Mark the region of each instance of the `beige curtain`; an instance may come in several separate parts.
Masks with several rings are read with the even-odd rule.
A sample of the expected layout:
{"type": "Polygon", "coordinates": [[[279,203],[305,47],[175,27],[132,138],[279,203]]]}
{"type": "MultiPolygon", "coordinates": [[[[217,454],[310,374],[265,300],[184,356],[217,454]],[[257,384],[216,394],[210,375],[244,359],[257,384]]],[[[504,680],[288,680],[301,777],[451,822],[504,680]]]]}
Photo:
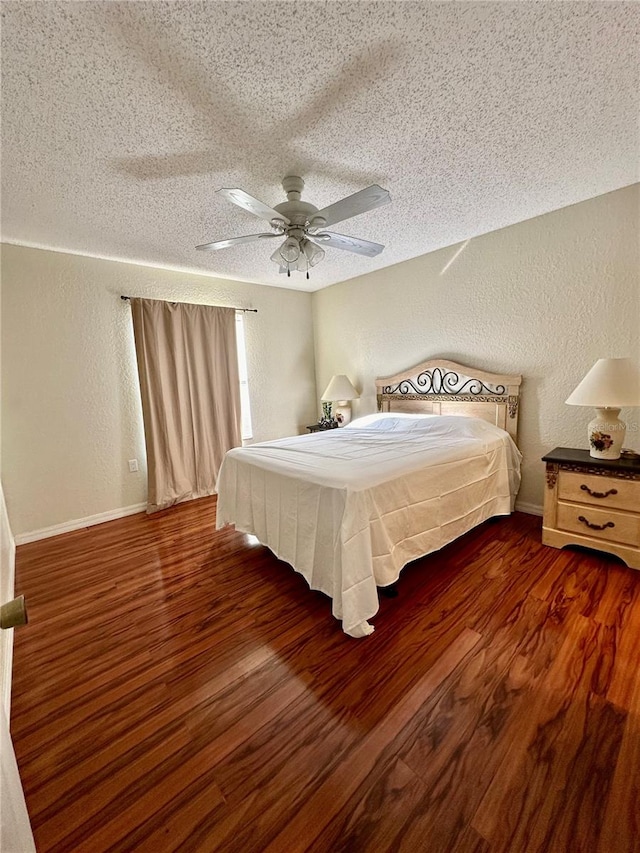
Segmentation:
{"type": "Polygon", "coordinates": [[[213,494],[220,465],[227,450],[241,444],[240,421],[240,398],[234,309],[132,298],[131,305],[141,393],[148,466],[148,513],[153,512],[183,501],[213,494]]]}

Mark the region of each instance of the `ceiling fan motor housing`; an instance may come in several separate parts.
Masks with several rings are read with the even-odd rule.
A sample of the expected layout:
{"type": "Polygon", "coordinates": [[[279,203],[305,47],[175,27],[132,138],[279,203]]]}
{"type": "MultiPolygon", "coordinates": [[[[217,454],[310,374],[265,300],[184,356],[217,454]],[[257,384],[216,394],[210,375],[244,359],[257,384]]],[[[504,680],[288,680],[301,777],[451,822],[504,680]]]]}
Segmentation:
{"type": "Polygon", "coordinates": [[[313,214],[317,213],[318,208],[309,203],[298,200],[293,200],[277,204],[274,209],[288,218],[293,226],[303,227],[313,218],[313,214]]]}
{"type": "Polygon", "coordinates": [[[311,225],[314,219],[314,214],[318,213],[318,208],[310,203],[301,201],[301,194],[304,187],[304,180],[298,176],[288,176],[283,179],[282,185],[288,200],[275,206],[274,209],[288,219],[292,225],[285,229],[290,236],[299,236],[295,232],[301,228],[305,230],[309,227],[323,227],[325,220],[320,216],[316,225],[311,225]]]}

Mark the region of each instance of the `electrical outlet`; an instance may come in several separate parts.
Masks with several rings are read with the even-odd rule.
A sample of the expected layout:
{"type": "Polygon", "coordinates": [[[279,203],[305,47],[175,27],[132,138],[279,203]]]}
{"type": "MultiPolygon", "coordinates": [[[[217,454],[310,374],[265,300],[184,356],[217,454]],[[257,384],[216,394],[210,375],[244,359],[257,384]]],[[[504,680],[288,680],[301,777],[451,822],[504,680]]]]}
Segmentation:
{"type": "Polygon", "coordinates": [[[130,459],[128,462],[130,472],[133,473],[138,471],[138,463],[137,459],[130,459]]]}

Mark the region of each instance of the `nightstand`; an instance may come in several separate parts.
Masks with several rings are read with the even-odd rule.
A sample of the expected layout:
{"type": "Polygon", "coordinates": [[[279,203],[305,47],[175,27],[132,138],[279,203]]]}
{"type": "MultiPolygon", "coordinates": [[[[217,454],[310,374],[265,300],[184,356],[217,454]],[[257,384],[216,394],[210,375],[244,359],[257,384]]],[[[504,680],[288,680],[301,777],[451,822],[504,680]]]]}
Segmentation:
{"type": "Polygon", "coordinates": [[[546,465],[546,479],[542,541],[547,545],[558,548],[571,544],[597,549],[617,555],[631,568],[640,569],[640,459],[603,460],[591,457],[589,451],[567,448],[557,448],[542,458],[546,465]]]}
{"type": "Polygon", "coordinates": [[[306,429],[311,433],[333,429],[340,427],[337,421],[335,423],[329,424],[318,423],[307,426],[306,429]]]}

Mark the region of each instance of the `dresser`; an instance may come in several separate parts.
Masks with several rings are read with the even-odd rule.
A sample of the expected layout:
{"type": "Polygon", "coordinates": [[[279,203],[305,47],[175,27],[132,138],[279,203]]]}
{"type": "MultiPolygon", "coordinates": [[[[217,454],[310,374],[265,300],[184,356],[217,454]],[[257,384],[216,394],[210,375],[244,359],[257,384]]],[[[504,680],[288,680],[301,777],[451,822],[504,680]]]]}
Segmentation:
{"type": "Polygon", "coordinates": [[[569,448],[557,448],[542,458],[546,465],[546,476],[542,541],[547,545],[558,548],[572,544],[596,549],[617,555],[631,568],[640,569],[640,459],[601,460],[591,457],[589,451],[569,448]]]}

